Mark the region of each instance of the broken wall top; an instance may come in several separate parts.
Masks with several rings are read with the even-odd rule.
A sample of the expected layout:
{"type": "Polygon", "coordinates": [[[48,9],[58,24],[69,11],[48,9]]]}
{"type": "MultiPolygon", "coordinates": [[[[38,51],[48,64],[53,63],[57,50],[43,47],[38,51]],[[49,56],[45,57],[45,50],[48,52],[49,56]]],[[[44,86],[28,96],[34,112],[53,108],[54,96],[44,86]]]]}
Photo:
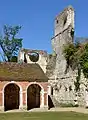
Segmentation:
{"type": "Polygon", "coordinates": [[[64,30],[68,29],[69,25],[70,27],[71,25],[74,30],[74,10],[72,6],[69,6],[63,10],[57,17],[56,15],[55,22],[55,36],[58,34],[62,33],[64,30]]]}

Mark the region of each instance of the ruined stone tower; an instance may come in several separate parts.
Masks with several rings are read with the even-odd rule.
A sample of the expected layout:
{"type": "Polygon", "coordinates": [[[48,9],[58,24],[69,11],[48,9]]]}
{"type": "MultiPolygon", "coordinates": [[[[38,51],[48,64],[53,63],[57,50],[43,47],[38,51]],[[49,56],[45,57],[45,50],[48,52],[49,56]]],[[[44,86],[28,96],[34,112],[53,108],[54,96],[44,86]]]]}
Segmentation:
{"type": "Polygon", "coordinates": [[[80,90],[78,94],[78,96],[76,96],[75,86],[74,82],[76,81],[77,74],[77,70],[74,70],[74,71],[69,67],[67,70],[67,63],[63,52],[64,46],[68,44],[69,43],[73,43],[74,37],[74,10],[72,6],[69,6],[63,10],[58,16],[56,16],[54,23],[54,35],[52,39],[53,54],[46,54],[48,53],[42,50],[20,49],[18,57],[18,61],[19,63],[23,63],[25,62],[29,64],[38,64],[44,72],[45,74],[48,78],[48,91],[47,91],[49,99],[48,100],[48,103],[50,103],[50,99],[55,107],[56,105],[56,107],[61,104],[70,104],[74,105],[76,100],[77,102],[78,100],[78,105],[81,106],[85,106],[85,91],[86,93],[86,97],[87,105],[88,107],[88,89],[86,91],[86,86],[88,87],[88,80],[84,78],[83,74],[81,74],[80,81],[80,90]]]}
{"type": "Polygon", "coordinates": [[[64,45],[69,44],[67,43],[71,43],[73,42],[74,34],[74,9],[70,6],[69,6],[63,10],[58,16],[57,15],[55,19],[54,30],[54,37],[52,39],[52,44],[53,50],[56,55],[56,59],[54,68],[51,76],[49,76],[49,83],[51,87],[52,90],[53,88],[53,97],[50,93],[50,96],[55,106],[56,104],[56,106],[60,103],[74,103],[75,94],[74,89],[75,89],[74,86],[75,76],[73,75],[73,71],[69,68],[70,69],[66,72],[67,63],[63,53],[64,45]]]}
{"type": "MultiPolygon", "coordinates": [[[[88,106],[88,79],[85,78],[83,74],[84,73],[81,73],[80,80],[80,89],[77,93],[75,90],[76,85],[73,83],[77,81],[77,72],[76,68],[74,71],[69,67],[67,70],[67,64],[66,60],[64,56],[63,50],[65,45],[67,45],[69,43],[73,43],[74,39],[74,10],[72,6],[69,6],[63,10],[58,16],[57,15],[55,19],[54,30],[54,37],[52,39],[52,44],[53,50],[56,56],[53,56],[52,54],[52,56],[49,63],[53,63],[53,67],[51,74],[48,73],[49,81],[48,81],[50,86],[49,87],[49,95],[53,102],[54,106],[67,105],[78,105],[83,107],[84,106],[88,106]],[[54,57],[57,59],[53,60],[55,62],[52,62],[52,60],[54,57]]],[[[52,68],[51,65],[50,68],[52,68]]],[[[49,70],[50,72],[50,69],[49,70]]]]}
{"type": "Polygon", "coordinates": [[[64,74],[66,69],[66,61],[63,54],[63,46],[67,44],[69,42],[73,42],[74,30],[74,10],[71,6],[67,6],[69,7],[65,8],[63,12],[61,12],[58,16],[57,15],[55,19],[54,32],[54,37],[52,39],[52,44],[53,50],[56,54],[57,56],[56,63],[56,67],[54,73],[55,76],[59,77],[63,77],[64,74]]]}

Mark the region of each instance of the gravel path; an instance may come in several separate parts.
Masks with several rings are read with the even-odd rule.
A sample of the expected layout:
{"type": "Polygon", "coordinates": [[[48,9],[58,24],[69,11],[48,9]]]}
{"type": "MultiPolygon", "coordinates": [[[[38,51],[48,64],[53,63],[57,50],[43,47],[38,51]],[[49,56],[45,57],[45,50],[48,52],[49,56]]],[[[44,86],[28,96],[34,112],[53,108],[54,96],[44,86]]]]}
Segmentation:
{"type": "Polygon", "coordinates": [[[86,108],[82,108],[78,107],[78,108],[73,107],[75,108],[71,107],[69,108],[51,108],[50,112],[51,111],[72,111],[82,113],[87,113],[88,115],[88,109],[86,108]]]}
{"type": "Polygon", "coordinates": [[[13,112],[49,112],[54,111],[52,112],[58,111],[56,112],[61,111],[70,111],[82,113],[88,114],[88,109],[84,108],[80,108],[79,106],[78,108],[76,107],[77,108],[73,107],[67,108],[69,107],[65,108],[51,108],[50,110],[38,108],[33,109],[29,111],[25,110],[10,110],[5,112],[1,111],[0,112],[1,113],[6,113],[10,112],[8,113],[13,112]]]}

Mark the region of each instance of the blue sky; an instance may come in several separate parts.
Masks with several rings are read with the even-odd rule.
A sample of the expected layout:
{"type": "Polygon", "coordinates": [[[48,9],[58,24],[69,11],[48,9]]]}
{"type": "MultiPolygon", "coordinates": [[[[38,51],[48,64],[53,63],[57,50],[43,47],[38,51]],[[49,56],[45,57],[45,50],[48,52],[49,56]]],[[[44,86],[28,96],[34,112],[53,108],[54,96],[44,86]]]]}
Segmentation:
{"type": "Polygon", "coordinates": [[[19,36],[23,38],[23,46],[24,48],[39,49],[47,50],[50,53],[52,50],[51,43],[51,39],[53,35],[54,31],[54,19],[56,15],[69,5],[71,5],[74,7],[75,11],[75,36],[80,36],[87,37],[88,35],[88,0],[0,0],[0,31],[1,33],[4,24],[11,25],[21,25],[22,27],[21,32],[20,30],[19,36]]]}

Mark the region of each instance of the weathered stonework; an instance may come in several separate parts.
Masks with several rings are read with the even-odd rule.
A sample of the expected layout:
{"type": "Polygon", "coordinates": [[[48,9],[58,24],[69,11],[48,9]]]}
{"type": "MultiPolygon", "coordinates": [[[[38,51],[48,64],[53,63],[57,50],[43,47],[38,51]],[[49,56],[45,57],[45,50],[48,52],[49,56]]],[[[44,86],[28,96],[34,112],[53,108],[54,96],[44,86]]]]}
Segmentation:
{"type": "Polygon", "coordinates": [[[63,77],[64,73],[65,75],[66,67],[66,61],[64,57],[63,52],[64,45],[65,45],[69,42],[73,42],[73,36],[71,35],[74,30],[74,11],[72,7],[70,5],[69,7],[65,9],[62,13],[59,13],[61,14],[57,16],[55,20],[55,34],[53,38],[52,39],[52,43],[53,49],[57,55],[56,64],[56,66],[54,74],[55,75],[59,77],[63,77]]]}
{"type": "Polygon", "coordinates": [[[48,56],[47,63],[46,72],[47,70],[46,74],[48,77],[52,77],[52,74],[54,74],[54,72],[56,64],[56,56],[57,58],[56,54],[52,55],[54,54],[49,54],[48,56]]]}
{"type": "MultiPolygon", "coordinates": [[[[47,54],[45,51],[21,49],[19,53],[18,60],[18,62],[25,62],[25,58],[27,63],[31,63],[33,64],[38,63],[44,72],[48,77],[49,78],[48,83],[49,83],[48,90],[48,94],[50,98],[54,105],[54,106],[58,106],[61,104],[70,104],[82,106],[88,106],[88,90],[87,85],[88,87],[87,79],[84,78],[83,73],[81,73],[80,87],[80,91],[76,92],[74,83],[76,80],[77,74],[77,70],[73,71],[70,67],[67,69],[67,64],[66,60],[64,56],[63,50],[64,46],[65,45],[69,43],[73,43],[74,37],[74,10],[72,6],[68,6],[68,7],[64,9],[64,11],[59,14],[55,19],[54,30],[54,36],[52,39],[53,54],[47,54]],[[39,58],[37,62],[34,62],[30,60],[29,53],[32,53],[30,52],[35,52],[39,54],[39,58]]],[[[48,105],[49,103],[51,101],[48,101],[48,105]]]]}
{"type": "Polygon", "coordinates": [[[19,52],[18,58],[18,62],[25,62],[25,58],[26,59],[26,63],[29,63],[34,64],[32,63],[36,64],[35,63],[39,64],[42,69],[43,69],[44,73],[46,73],[47,59],[47,52],[42,50],[37,50],[25,49],[21,49],[19,52]],[[39,59],[35,62],[33,62],[30,58],[30,53],[37,53],[39,55],[39,59]]]}
{"type": "Polygon", "coordinates": [[[51,95],[51,98],[55,106],[59,106],[62,103],[67,104],[71,103],[70,104],[82,106],[88,107],[88,81],[84,76],[82,71],[81,74],[80,85],[80,89],[77,93],[75,90],[75,86],[74,83],[76,80],[77,74],[77,70],[74,71],[70,68],[69,67],[67,71],[67,65],[66,60],[63,53],[64,44],[65,45],[69,43],[73,43],[74,37],[74,9],[70,6],[69,6],[55,18],[55,31],[53,39],[52,37],[52,42],[53,50],[56,54],[56,62],[55,64],[53,63],[55,65],[51,76],[49,76],[49,83],[51,87],[52,89],[53,87],[53,95],[51,95]]]}
{"type": "Polygon", "coordinates": [[[56,54],[56,61],[54,68],[55,68],[52,74],[53,75],[49,77],[50,81],[49,79],[50,86],[54,87],[53,88],[53,96],[56,101],[58,101],[58,106],[59,104],[60,103],[72,103],[74,104],[75,95],[74,88],[75,90],[74,85],[74,80],[76,77],[75,73],[71,70],[71,67],[66,73],[66,64],[67,66],[66,60],[63,53],[64,44],[65,46],[68,42],[72,43],[73,42],[74,30],[74,9],[70,6],[67,8],[55,18],[55,31],[53,39],[52,37],[52,42],[53,50],[56,54]],[[72,34],[73,32],[73,36],[72,34]]]}

